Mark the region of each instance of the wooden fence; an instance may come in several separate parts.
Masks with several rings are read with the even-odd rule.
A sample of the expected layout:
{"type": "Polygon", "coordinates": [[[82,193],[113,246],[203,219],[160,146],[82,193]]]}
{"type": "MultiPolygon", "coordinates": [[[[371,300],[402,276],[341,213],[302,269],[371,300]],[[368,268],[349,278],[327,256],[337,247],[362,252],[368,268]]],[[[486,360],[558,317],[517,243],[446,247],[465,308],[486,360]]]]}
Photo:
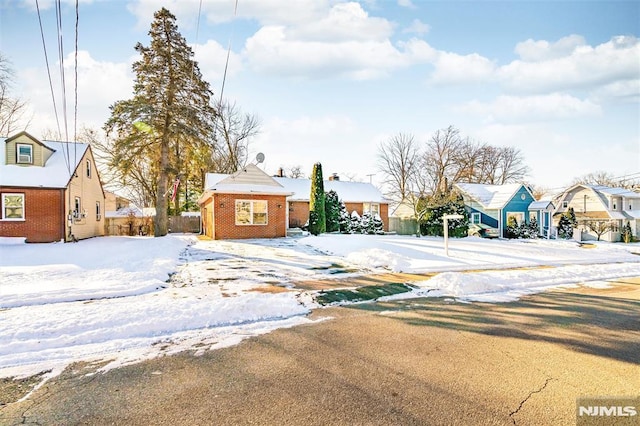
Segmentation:
{"type": "Polygon", "coordinates": [[[200,233],[201,229],[200,220],[200,216],[169,216],[168,225],[168,229],[170,233],[200,233]]]}
{"type": "Polygon", "coordinates": [[[417,228],[417,220],[408,218],[389,217],[389,231],[394,232],[399,235],[415,235],[417,228]]]}
{"type": "MultiPolygon", "coordinates": [[[[153,235],[154,217],[115,217],[115,218],[105,218],[105,235],[116,236],[153,235]]],[[[190,216],[186,217],[178,216],[168,216],[168,231],[171,233],[200,233],[200,216],[190,216]]]]}

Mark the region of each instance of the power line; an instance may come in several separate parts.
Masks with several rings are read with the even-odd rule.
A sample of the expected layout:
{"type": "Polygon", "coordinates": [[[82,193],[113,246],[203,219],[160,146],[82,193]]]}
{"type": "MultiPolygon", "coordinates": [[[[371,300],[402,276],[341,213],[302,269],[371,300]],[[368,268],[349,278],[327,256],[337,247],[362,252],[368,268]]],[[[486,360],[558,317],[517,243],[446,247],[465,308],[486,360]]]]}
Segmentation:
{"type": "MultiPolygon", "coordinates": [[[[226,59],[223,77],[220,95],[220,105],[222,102],[224,89],[225,87],[226,78],[228,67],[229,60],[230,56],[230,52],[232,40],[233,32],[233,25],[232,28],[231,33],[229,39],[226,59]]],[[[234,21],[237,16],[237,14],[238,0],[235,1],[234,14],[234,21]]]]}

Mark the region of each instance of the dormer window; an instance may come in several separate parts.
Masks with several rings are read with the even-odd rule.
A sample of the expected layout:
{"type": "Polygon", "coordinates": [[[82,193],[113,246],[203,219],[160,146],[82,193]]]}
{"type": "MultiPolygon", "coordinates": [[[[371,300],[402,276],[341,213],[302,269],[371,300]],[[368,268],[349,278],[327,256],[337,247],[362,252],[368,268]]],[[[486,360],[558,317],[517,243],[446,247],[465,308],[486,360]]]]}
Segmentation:
{"type": "Polygon", "coordinates": [[[33,146],[29,144],[16,144],[16,155],[17,153],[16,163],[21,164],[33,164],[33,146]]]}

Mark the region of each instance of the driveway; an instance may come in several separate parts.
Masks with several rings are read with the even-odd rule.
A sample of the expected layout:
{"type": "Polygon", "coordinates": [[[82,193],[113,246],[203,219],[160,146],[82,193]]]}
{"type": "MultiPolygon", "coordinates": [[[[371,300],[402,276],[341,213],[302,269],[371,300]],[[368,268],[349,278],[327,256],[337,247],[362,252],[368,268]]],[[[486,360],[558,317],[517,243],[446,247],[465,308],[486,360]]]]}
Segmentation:
{"type": "Polygon", "coordinates": [[[587,396],[637,396],[640,385],[640,301],[640,280],[626,279],[607,289],[579,288],[536,294],[506,304],[461,303],[448,298],[415,299],[396,302],[363,304],[315,310],[311,317],[325,320],[248,339],[235,346],[201,354],[187,353],[148,361],[99,374],[91,374],[98,367],[79,364],[69,367],[62,375],[39,388],[27,401],[10,403],[0,410],[0,424],[91,424],[176,425],[187,424],[422,425],[426,424],[503,425],[575,425],[576,398],[587,396]]]}

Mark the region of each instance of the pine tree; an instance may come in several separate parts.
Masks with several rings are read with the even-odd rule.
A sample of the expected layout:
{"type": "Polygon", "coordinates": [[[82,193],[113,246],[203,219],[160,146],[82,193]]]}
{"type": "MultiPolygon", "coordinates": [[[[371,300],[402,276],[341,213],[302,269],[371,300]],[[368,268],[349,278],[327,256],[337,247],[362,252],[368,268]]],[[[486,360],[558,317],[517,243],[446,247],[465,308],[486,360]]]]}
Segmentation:
{"type": "Polygon", "coordinates": [[[320,163],[315,163],[312,172],[311,188],[309,210],[310,208],[309,225],[309,232],[313,235],[318,235],[326,232],[325,198],[324,186],[323,182],[322,167],[320,163]]]}
{"type": "Polygon", "coordinates": [[[372,223],[373,225],[373,219],[371,214],[369,211],[365,211],[362,216],[361,219],[361,232],[364,234],[372,234],[373,232],[372,223]]]}
{"type": "Polygon", "coordinates": [[[384,225],[383,221],[380,216],[377,213],[373,218],[373,224],[372,229],[373,227],[373,233],[378,234],[383,234],[384,232],[384,225]]]}
{"type": "Polygon", "coordinates": [[[425,201],[424,214],[420,223],[420,230],[423,235],[444,236],[443,223],[443,216],[446,214],[459,214],[463,216],[463,219],[448,220],[449,229],[448,232],[450,237],[463,237],[467,235],[468,229],[468,214],[465,208],[462,197],[455,194],[444,195],[440,194],[425,201]]]}
{"type": "Polygon", "coordinates": [[[118,101],[110,106],[111,116],[104,127],[107,133],[115,131],[114,153],[111,166],[120,170],[123,175],[141,171],[146,175],[146,182],[155,187],[156,197],[155,237],[166,235],[168,226],[167,212],[168,208],[169,179],[173,180],[182,175],[187,163],[197,159],[207,158],[209,151],[207,142],[213,133],[213,120],[216,111],[210,106],[210,99],[213,95],[208,83],[203,80],[197,64],[193,59],[193,51],[179,32],[174,15],[163,7],[154,16],[150,31],[150,46],[146,47],[139,43],[134,48],[142,57],[132,65],[135,76],[133,99],[118,101]]]}
{"type": "MultiPolygon", "coordinates": [[[[571,239],[573,236],[573,230],[574,228],[570,217],[569,212],[565,212],[565,213],[561,215],[558,225],[558,237],[566,239],[571,239]]],[[[575,221],[575,214],[574,219],[575,221]]]]}
{"type": "Polygon", "coordinates": [[[629,222],[628,220],[624,226],[623,226],[621,234],[621,238],[624,243],[631,243],[633,238],[632,230],[629,222]]]}
{"type": "Polygon", "coordinates": [[[340,201],[337,193],[333,189],[325,194],[325,204],[326,226],[326,232],[335,232],[340,231],[340,201]]]}
{"type": "Polygon", "coordinates": [[[351,219],[349,214],[344,203],[340,200],[339,206],[340,224],[339,222],[340,232],[343,233],[351,233],[351,219]]]}
{"type": "Polygon", "coordinates": [[[354,233],[361,233],[362,231],[362,227],[361,218],[359,214],[355,210],[351,213],[350,217],[351,223],[351,232],[354,233]]]}
{"type": "Polygon", "coordinates": [[[505,236],[508,238],[519,238],[521,235],[521,231],[518,223],[516,218],[514,216],[510,216],[507,220],[507,225],[505,231],[505,236]]]}

